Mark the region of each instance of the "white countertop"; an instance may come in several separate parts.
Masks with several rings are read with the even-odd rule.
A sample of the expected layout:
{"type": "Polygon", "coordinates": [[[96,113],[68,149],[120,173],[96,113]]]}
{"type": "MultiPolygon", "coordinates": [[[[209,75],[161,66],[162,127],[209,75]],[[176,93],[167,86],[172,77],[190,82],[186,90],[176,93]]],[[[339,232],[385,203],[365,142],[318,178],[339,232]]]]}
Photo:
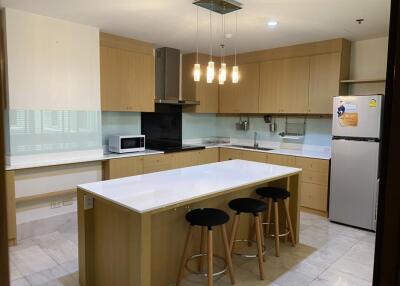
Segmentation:
{"type": "MultiPolygon", "coordinates": [[[[274,149],[269,151],[263,150],[257,150],[232,146],[232,144],[241,145],[245,145],[252,146],[252,140],[240,139],[232,139],[230,144],[216,144],[206,145],[206,148],[214,148],[223,147],[227,148],[258,152],[304,157],[318,159],[327,160],[331,159],[331,151],[330,147],[310,145],[294,144],[282,144],[275,142],[266,142],[260,141],[260,147],[270,148],[274,149]]],[[[33,168],[51,166],[68,164],[89,162],[98,161],[103,161],[113,159],[137,156],[141,156],[159,154],[163,154],[163,151],[147,150],[143,152],[138,152],[121,154],[111,153],[107,154],[87,155],[83,152],[83,155],[57,158],[57,156],[49,156],[47,153],[40,156],[36,156],[35,159],[30,158],[27,160],[21,160],[24,162],[19,164],[6,165],[6,170],[12,170],[33,168]]],[[[183,143],[194,145],[204,145],[199,138],[194,140],[187,140],[183,143]]]]}
{"type": "Polygon", "coordinates": [[[62,157],[62,158],[53,157],[49,158],[46,154],[43,155],[43,159],[39,160],[29,161],[22,163],[14,164],[10,165],[6,165],[6,170],[12,170],[32,168],[51,166],[79,163],[99,161],[103,161],[113,159],[129,157],[150,155],[159,154],[165,153],[161,151],[150,150],[148,149],[142,152],[137,152],[120,154],[114,153],[95,155],[87,155],[75,156],[67,158],[62,157]]]}
{"type": "Polygon", "coordinates": [[[112,180],[80,185],[78,187],[88,192],[124,207],[139,213],[146,213],[157,209],[182,203],[214,194],[220,193],[235,188],[244,187],[251,184],[272,180],[291,175],[301,172],[301,169],[241,160],[231,160],[221,162],[141,175],[112,180]]]}
{"type": "MultiPolygon", "coordinates": [[[[237,149],[249,151],[268,153],[275,154],[294,156],[305,157],[309,158],[327,160],[331,159],[331,154],[330,150],[324,150],[316,149],[318,150],[304,149],[289,149],[279,148],[271,150],[250,149],[228,145],[220,145],[217,147],[221,147],[233,149],[237,149]]],[[[211,148],[214,146],[208,146],[206,148],[211,148]]]]}

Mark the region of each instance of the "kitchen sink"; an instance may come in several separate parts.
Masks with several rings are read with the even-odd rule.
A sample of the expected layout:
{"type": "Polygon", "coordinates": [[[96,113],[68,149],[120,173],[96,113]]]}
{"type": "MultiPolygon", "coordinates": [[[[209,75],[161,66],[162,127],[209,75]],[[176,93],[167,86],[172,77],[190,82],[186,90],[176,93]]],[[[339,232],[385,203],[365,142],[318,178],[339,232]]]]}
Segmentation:
{"type": "Polygon", "coordinates": [[[229,146],[241,148],[255,150],[261,150],[266,151],[275,150],[271,148],[257,147],[245,145],[229,145],[229,146]]]}

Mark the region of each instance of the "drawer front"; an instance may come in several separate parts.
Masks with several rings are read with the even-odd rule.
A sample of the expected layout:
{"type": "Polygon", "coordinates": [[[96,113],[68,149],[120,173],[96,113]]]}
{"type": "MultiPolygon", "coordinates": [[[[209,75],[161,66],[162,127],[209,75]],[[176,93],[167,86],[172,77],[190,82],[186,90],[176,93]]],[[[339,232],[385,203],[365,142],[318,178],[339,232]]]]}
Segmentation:
{"type": "Polygon", "coordinates": [[[296,166],[303,169],[304,170],[309,170],[319,172],[323,172],[328,173],[329,171],[329,160],[314,159],[301,157],[297,157],[296,160],[296,166]]]}
{"type": "Polygon", "coordinates": [[[328,185],[328,173],[325,172],[325,173],[307,170],[304,170],[302,174],[302,182],[317,184],[327,187],[328,185]]]}
{"type": "Polygon", "coordinates": [[[250,151],[242,151],[239,159],[251,161],[266,163],[267,161],[267,154],[262,152],[250,151]]]}
{"type": "Polygon", "coordinates": [[[143,157],[130,157],[126,158],[112,159],[108,161],[108,166],[104,168],[104,179],[113,179],[125,177],[138,175],[143,174],[143,157]]]}
{"type": "Polygon", "coordinates": [[[180,152],[171,154],[172,161],[172,165],[171,167],[172,169],[181,168],[192,166],[193,166],[197,164],[197,160],[199,153],[198,151],[188,151],[184,152],[180,152]]]}
{"type": "Polygon", "coordinates": [[[291,156],[274,154],[268,154],[267,157],[267,162],[271,164],[281,165],[286,166],[292,167],[296,166],[296,158],[295,156],[291,156]]]}
{"type": "Polygon", "coordinates": [[[162,171],[171,169],[172,167],[172,159],[170,155],[165,154],[161,154],[159,155],[152,155],[144,156],[144,165],[143,169],[144,173],[149,173],[162,171]]]}
{"type": "Polygon", "coordinates": [[[242,155],[242,151],[241,150],[225,148],[220,148],[220,161],[223,161],[235,159],[241,159],[242,155]]]}
{"type": "Polygon", "coordinates": [[[302,185],[301,194],[301,206],[321,211],[327,211],[328,195],[328,188],[324,186],[318,185],[317,184],[305,183],[303,181],[302,185]]]}

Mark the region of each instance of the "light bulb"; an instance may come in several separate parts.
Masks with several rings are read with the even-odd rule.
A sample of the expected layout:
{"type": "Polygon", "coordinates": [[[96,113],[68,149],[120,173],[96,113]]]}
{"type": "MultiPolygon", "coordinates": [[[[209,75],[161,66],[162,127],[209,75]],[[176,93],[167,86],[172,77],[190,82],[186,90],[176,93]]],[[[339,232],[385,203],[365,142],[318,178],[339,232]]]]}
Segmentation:
{"type": "Polygon", "coordinates": [[[195,65],[194,63],[194,73],[193,71],[194,80],[195,82],[199,82],[201,77],[201,71],[200,64],[196,63],[195,65]]]}
{"type": "Polygon", "coordinates": [[[238,66],[233,66],[232,71],[232,83],[238,83],[239,81],[239,71],[238,66]]]}
{"type": "Polygon", "coordinates": [[[214,63],[213,61],[209,61],[208,63],[207,70],[207,83],[212,83],[214,79],[215,73],[214,67],[214,63]]]}
{"type": "Polygon", "coordinates": [[[221,69],[220,76],[222,81],[225,82],[227,77],[226,63],[221,63],[221,67],[220,71],[221,69]]]}
{"type": "Polygon", "coordinates": [[[225,81],[223,77],[223,71],[222,66],[219,70],[219,84],[222,85],[223,85],[225,81]]]}

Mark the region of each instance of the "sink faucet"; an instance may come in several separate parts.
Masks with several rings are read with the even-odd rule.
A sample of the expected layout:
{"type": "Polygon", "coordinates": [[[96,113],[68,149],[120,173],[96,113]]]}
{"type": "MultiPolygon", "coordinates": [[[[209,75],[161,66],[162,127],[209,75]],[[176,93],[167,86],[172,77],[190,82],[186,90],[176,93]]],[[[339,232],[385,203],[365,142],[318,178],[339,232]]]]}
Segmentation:
{"type": "Polygon", "coordinates": [[[257,132],[254,132],[254,147],[256,150],[259,146],[259,145],[257,141],[257,134],[258,136],[257,132]]]}

